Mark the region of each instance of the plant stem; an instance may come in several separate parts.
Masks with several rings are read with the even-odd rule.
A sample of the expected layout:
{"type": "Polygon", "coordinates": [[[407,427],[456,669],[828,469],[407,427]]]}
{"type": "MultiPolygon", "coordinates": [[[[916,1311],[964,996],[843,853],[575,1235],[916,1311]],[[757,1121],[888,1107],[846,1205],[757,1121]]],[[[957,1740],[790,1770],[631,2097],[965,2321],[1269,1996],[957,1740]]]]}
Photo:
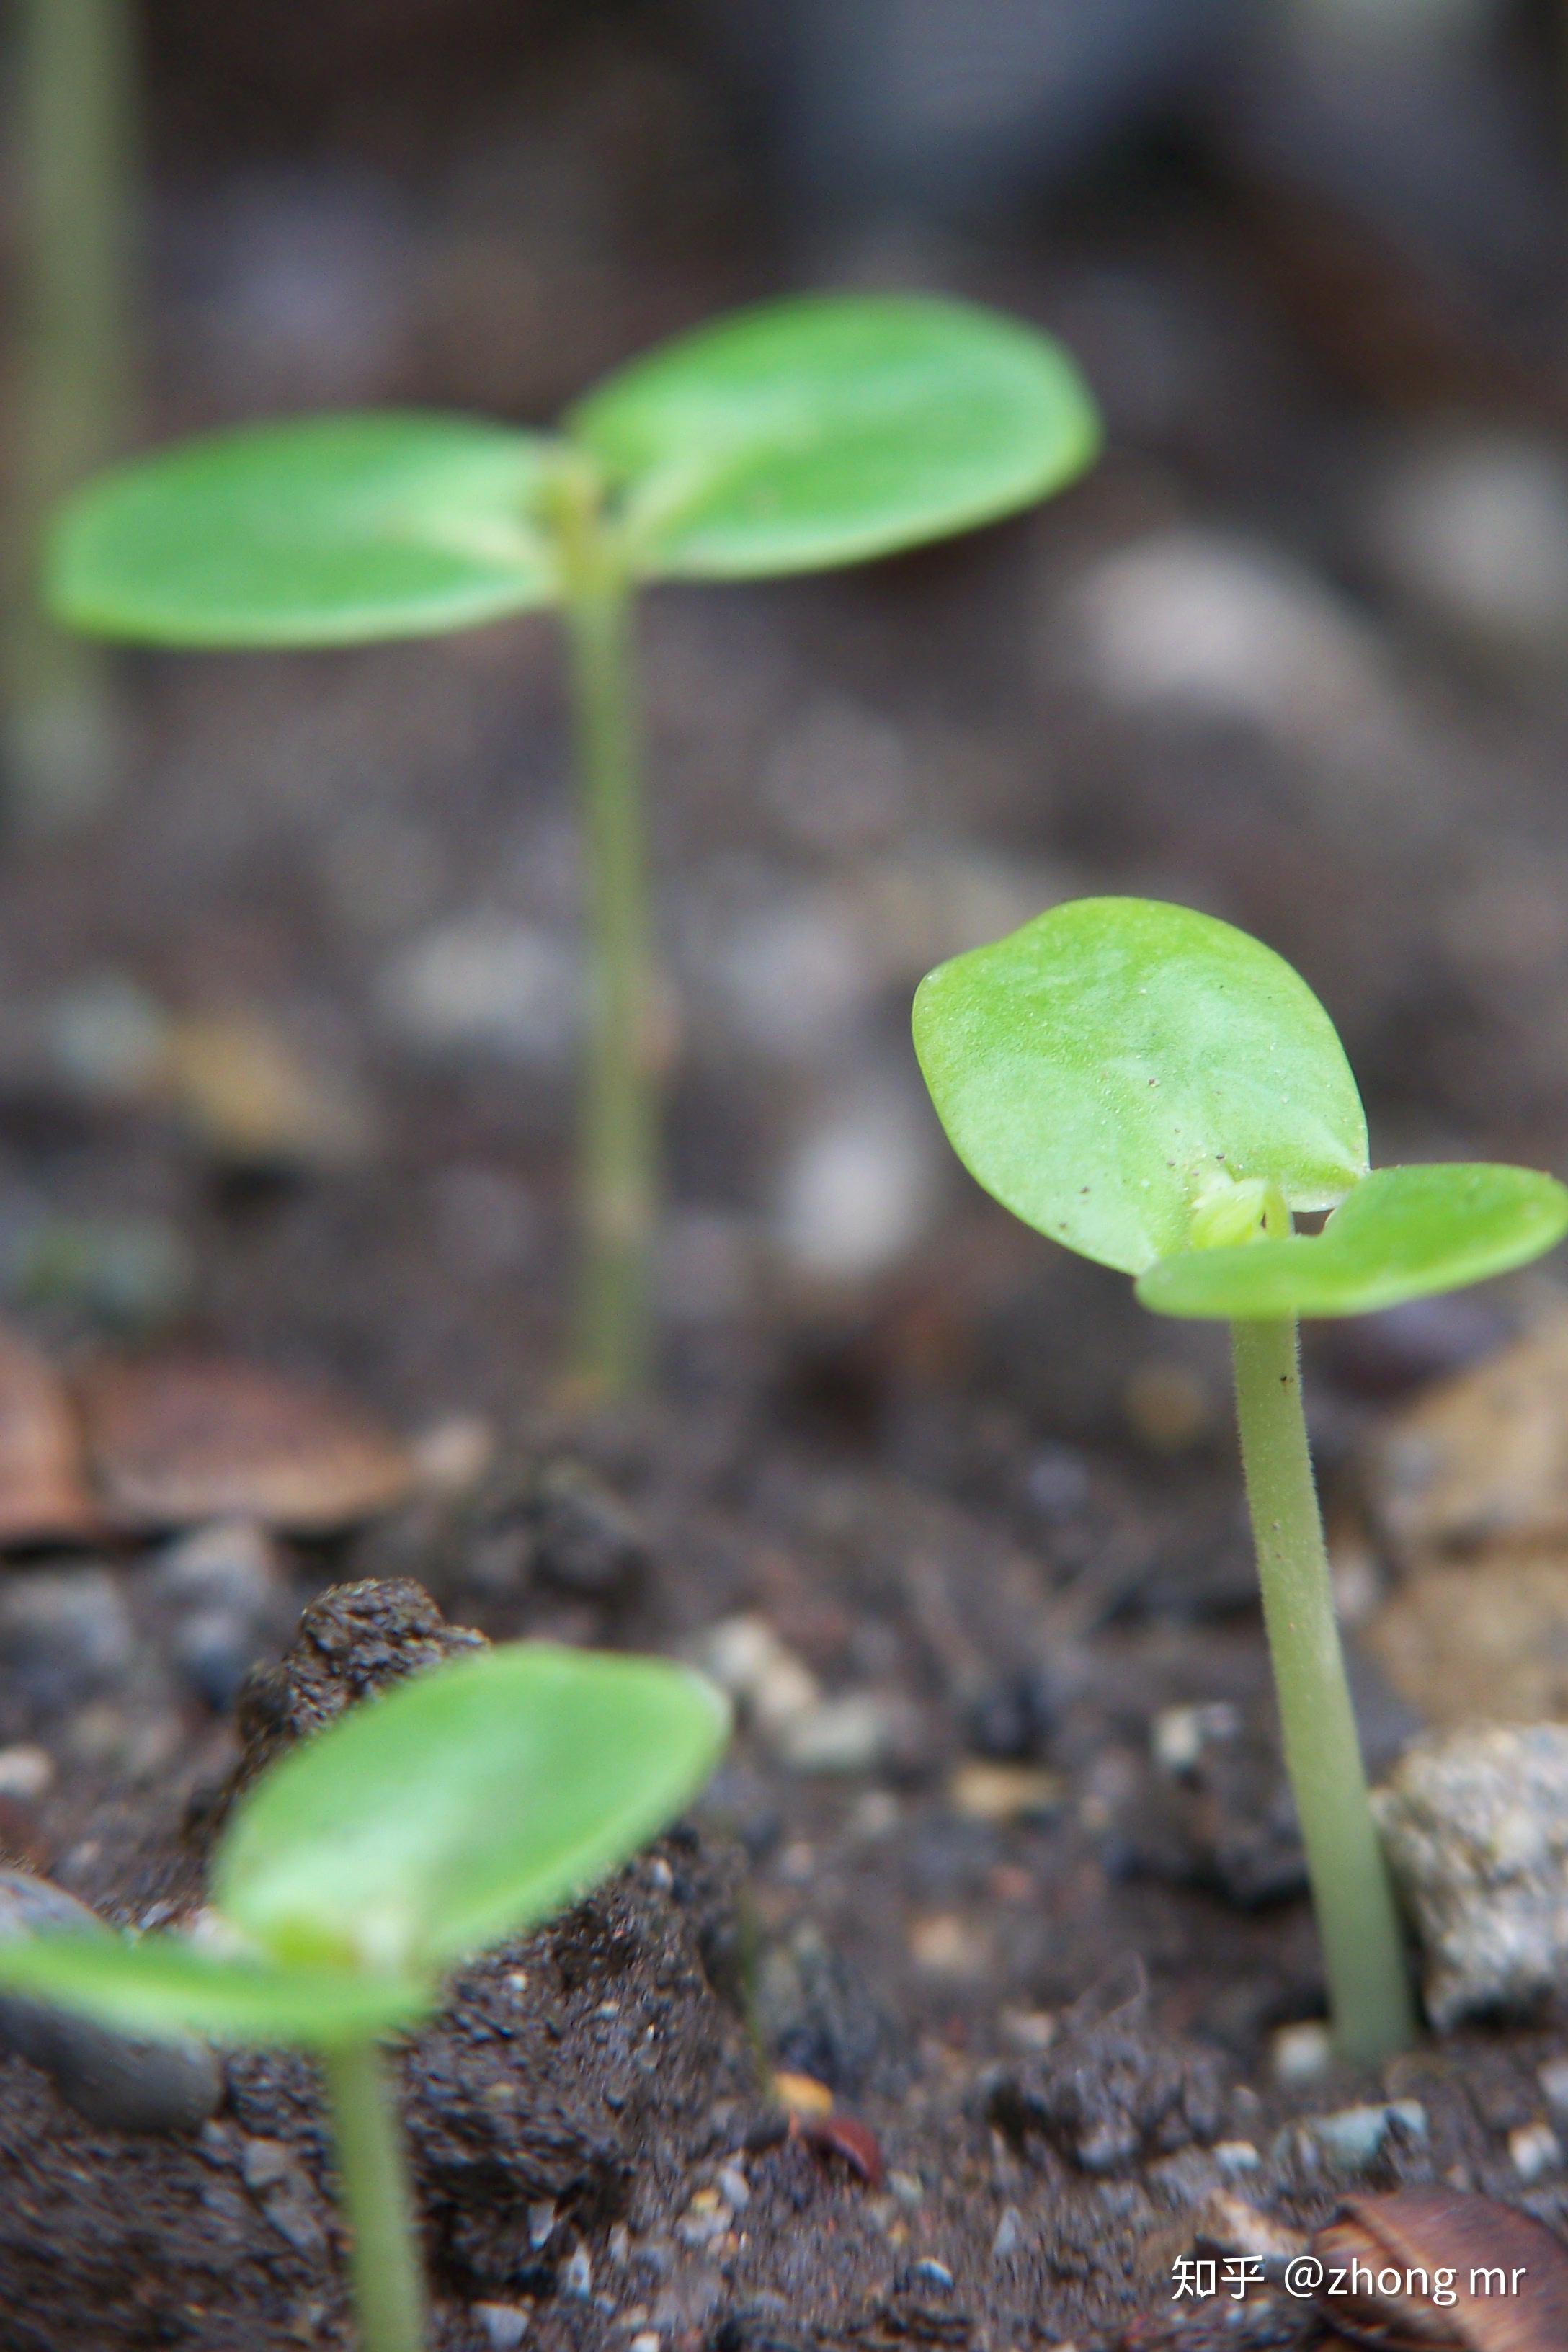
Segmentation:
{"type": "Polygon", "coordinates": [[[1292,1319],[1237,1322],[1232,1328],[1234,1369],[1242,1453],[1289,1774],[1294,1790],[1322,1947],[1335,2037],[1344,2055],[1375,2063],[1409,2045],[1417,2031],[1399,1919],[1372,1808],[1334,1612],[1331,1577],[1302,1408],[1297,1324],[1292,1319]]]}
{"type": "Polygon", "coordinates": [[[26,0],[22,20],[22,132],[28,223],[17,470],[10,533],[5,693],[12,789],[23,816],[47,825],[70,822],[100,803],[112,785],[117,745],[103,654],[52,626],[38,607],[37,557],[44,525],[58,499],[123,446],[133,394],[132,300],[137,227],[136,63],[129,0],[26,0]]]}
{"type": "Polygon", "coordinates": [[[362,2352],[426,2352],[427,2335],[426,2297],[405,2149],[384,2055],[374,2042],[341,2045],[321,2053],[321,2063],[331,2107],[343,2212],[351,2231],[350,2269],[362,2352]]]}
{"type": "Polygon", "coordinates": [[[584,813],[590,901],[590,1012],[581,1142],[580,1211],[583,1237],[574,1368],[584,1385],[597,1395],[622,1396],[645,1385],[650,1366],[650,1258],[657,1216],[658,1141],[651,960],[644,811],[633,699],[633,589],[601,532],[588,520],[574,547],[568,538],[566,617],[572,649],[576,757],[584,813]]]}

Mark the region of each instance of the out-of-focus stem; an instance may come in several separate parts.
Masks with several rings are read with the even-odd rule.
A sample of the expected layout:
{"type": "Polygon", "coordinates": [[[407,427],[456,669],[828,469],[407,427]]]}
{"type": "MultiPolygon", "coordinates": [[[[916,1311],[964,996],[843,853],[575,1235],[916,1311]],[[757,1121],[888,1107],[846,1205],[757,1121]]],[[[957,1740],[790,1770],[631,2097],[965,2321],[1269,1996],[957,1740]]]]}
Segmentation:
{"type": "Polygon", "coordinates": [[[131,0],[25,0],[20,12],[20,134],[26,226],[23,324],[7,570],[5,720],[7,778],[13,809],[26,823],[58,827],[90,812],[113,788],[117,738],[104,654],[53,627],[40,609],[38,549],[47,517],[65,494],[122,447],[127,437],[135,374],[133,331],[140,220],[136,65],[131,0]]]}
{"type": "Polygon", "coordinates": [[[574,1371],[582,1387],[599,1397],[624,1396],[647,1384],[651,1366],[651,1260],[658,1211],[658,1112],[655,1068],[654,1000],[646,826],[635,705],[635,588],[600,509],[598,484],[588,472],[568,467],[557,486],[553,512],[563,562],[564,615],[571,648],[576,761],[584,826],[589,903],[589,1019],[579,1165],[582,1245],[574,1371]]]}

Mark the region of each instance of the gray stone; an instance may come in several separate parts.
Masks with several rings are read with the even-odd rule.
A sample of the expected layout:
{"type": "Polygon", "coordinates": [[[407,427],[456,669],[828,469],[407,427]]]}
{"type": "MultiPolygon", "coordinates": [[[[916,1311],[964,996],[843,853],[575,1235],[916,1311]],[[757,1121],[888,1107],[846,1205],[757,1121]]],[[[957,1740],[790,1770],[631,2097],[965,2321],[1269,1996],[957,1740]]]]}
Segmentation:
{"type": "Polygon", "coordinates": [[[1353,2177],[1365,2172],[1374,2165],[1391,2137],[1409,2142],[1425,2142],[1428,2135],[1427,2116],[1420,2102],[1405,2099],[1384,2105],[1357,2105],[1304,2121],[1289,2136],[1296,2154],[1309,2165],[1353,2177]]]}
{"type": "Polygon", "coordinates": [[[1460,1731],[1412,1748],[1375,1801],[1393,1870],[1423,1948],[1427,2013],[1441,2031],[1471,2014],[1520,2008],[1568,1982],[1568,1725],[1542,1724],[1460,1731]]]}
{"type": "MultiPolygon", "coordinates": [[[[214,2114],[223,2095],[224,2078],[218,2059],[207,2046],[190,2041],[145,2041],[115,2032],[95,2021],[14,1995],[0,1995],[0,2049],[26,2060],[48,2074],[65,2101],[94,2126],[136,2134],[195,2131],[214,2114]]],[[[39,1933],[101,1933],[103,1925],[94,1913],[62,1890],[23,1871],[0,1870],[0,1941],[39,1933]]]]}
{"type": "Polygon", "coordinates": [[[0,1657],[37,1706],[51,1710],[69,1706],[107,1687],[120,1677],[130,1662],[133,1646],[133,1630],[118,1580],[107,1570],[85,1566],[17,1573],[8,1578],[0,1592],[0,1657]]]}
{"type": "Polygon", "coordinates": [[[401,950],[382,973],[378,990],[383,1013],[394,1031],[412,1046],[434,1056],[489,1060],[542,1072],[563,1067],[572,1056],[579,1023],[579,962],[573,948],[551,931],[527,920],[494,913],[476,913],[431,929],[401,950]]]}

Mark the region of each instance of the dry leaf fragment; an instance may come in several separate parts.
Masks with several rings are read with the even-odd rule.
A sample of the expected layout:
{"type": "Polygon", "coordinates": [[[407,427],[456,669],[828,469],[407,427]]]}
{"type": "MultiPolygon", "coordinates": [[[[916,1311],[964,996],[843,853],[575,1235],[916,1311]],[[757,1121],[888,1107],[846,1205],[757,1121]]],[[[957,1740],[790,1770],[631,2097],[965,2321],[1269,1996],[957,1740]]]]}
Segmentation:
{"type": "Polygon", "coordinates": [[[792,2116],[790,2132],[818,2154],[840,2158],[856,2176],[869,2187],[880,2188],[886,2174],[880,2144],[869,2126],[852,2116],[835,2111],[822,2116],[792,2116]]]}
{"type": "Polygon", "coordinates": [[[168,1080],[174,1097],[201,1139],[217,1158],[235,1166],[310,1170],[348,1165],[363,1157],[371,1143],[371,1118],[365,1104],[342,1073],[330,1076],[310,1066],[275,1026],[254,1013],[193,1017],[175,1025],[168,1047],[168,1080]]]}
{"type": "Polygon", "coordinates": [[[65,1383],[43,1357],[15,1333],[0,1328],[0,1548],[18,1548],[41,1543],[86,1541],[104,1533],[102,1517],[89,1487],[81,1428],[65,1383]]]}
{"type": "Polygon", "coordinates": [[[1562,2352],[1568,2344],[1568,2252],[1542,2222],[1518,2208],[1479,2195],[1434,2189],[1350,2199],[1335,2221],[1316,2234],[1312,2249],[1326,2267],[1318,2305],[1340,2336],[1380,2352],[1562,2352]]]}
{"type": "Polygon", "coordinates": [[[105,1364],[83,1379],[81,1396],[90,1465],[109,1516],[129,1531],[146,1532],[226,1518],[247,1518],[298,1534],[323,1534],[372,1517],[403,1500],[413,1482],[412,1465],[405,1450],[371,1417],[329,1391],[226,1360],[184,1357],[105,1364]]]}

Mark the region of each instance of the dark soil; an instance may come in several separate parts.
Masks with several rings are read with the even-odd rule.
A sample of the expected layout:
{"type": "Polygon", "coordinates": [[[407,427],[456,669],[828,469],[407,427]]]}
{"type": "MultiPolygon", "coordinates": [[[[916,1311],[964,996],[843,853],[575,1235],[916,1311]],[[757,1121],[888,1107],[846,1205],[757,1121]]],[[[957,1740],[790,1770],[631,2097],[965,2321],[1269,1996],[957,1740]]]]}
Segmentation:
{"type": "MultiPolygon", "coordinates": [[[[978,542],[833,583],[656,602],[646,628],[658,857],[675,1006],[667,1385],[657,1407],[595,1421],[560,1402],[571,1051],[553,1015],[496,1045],[415,1040],[386,1008],[396,956],[476,908],[571,947],[578,899],[554,637],[543,623],[374,656],[137,667],[138,779],[88,837],[15,845],[0,879],[0,1253],[8,1309],[64,1354],[132,1327],[334,1378],[412,1433],[477,1417],[495,1439],[483,1475],[340,1542],[289,1549],[268,1660],[309,1598],[345,1578],[415,1578],[461,1626],[691,1652],[724,1620],[753,1614],[859,1719],[837,1771],[802,1770],[750,1725],[695,1819],[570,1917],[468,1972],[405,2063],[442,2352],[515,2345],[752,2352],[837,2348],[1305,2345],[1314,2324],[1277,2298],[1178,2323],[1171,2271],[1217,2190],[1290,2224],[1324,2219],[1343,2185],[1305,2163],[1293,2120],[1388,2094],[1425,2106],[1428,2137],[1392,2135],[1362,2186],[1434,2180],[1510,2197],[1568,2225],[1568,2184],[1521,2189],[1507,2151],[1568,2019],[1458,2035],[1368,2079],[1275,2080],[1269,2034],[1322,2005],[1274,1730],[1217,1349],[1207,1334],[1150,1328],[1117,1282],[1049,1252],[964,1190],[924,1126],[906,1047],[908,994],[925,964],[1078,887],[1189,897],[1258,929],[1304,968],[1342,1024],[1371,1102],[1380,1154],[1568,1160],[1568,845],[1560,819],[1562,684],[1457,652],[1366,571],[1357,499],[1410,421],[1372,395],[1377,321],[1299,308],[1209,189],[1158,189],[1047,239],[903,260],[1058,325],[1082,346],[1111,415],[1114,455],[1067,501],[978,542]],[[1100,557],[1182,520],[1283,549],[1327,596],[1378,685],[1375,712],[1321,697],[1272,714],[1119,700],[1073,634],[1073,593],[1100,557]],[[62,1018],[108,976],[179,1016],[256,1010],[360,1130],[349,1151],[291,1132],[259,1154],[61,1053],[62,1018]],[[827,1271],[791,1251],[778,1172],[826,1124],[865,1099],[890,1102],[933,1195],[901,1242],[827,1271]],[[1168,1707],[1221,1703],[1238,1734],[1178,1783],[1151,1759],[1151,1728],[1168,1707]],[[826,2084],[838,2123],[788,2130],[774,2069],[826,2084]],[[1021,1811],[1004,1806],[973,1767],[1038,1775],[1021,1811]],[[733,950],[753,937],[783,959],[745,995],[733,950]],[[61,1228],[75,1248],[45,1281],[34,1243],[61,1228]]],[[[329,174],[209,190],[166,295],[170,421],[247,405],[416,394],[535,415],[647,335],[777,280],[733,210],[740,166],[670,59],[605,50],[552,143],[500,124],[391,208],[329,174]],[[380,341],[343,360],[338,247],[395,289],[380,341]],[[250,299],[300,203],[322,231],[296,313],[250,299]]],[[[224,2108],[193,2140],[92,2133],[25,2059],[0,2059],[0,2345],[5,2352],[248,2351],[348,2341],[326,2155],[305,2064],[233,2057],[224,2108]]],[[[41,1746],[58,1769],[42,1795],[0,1795],[0,1858],[42,1871],[118,1919],[160,1922],[199,1896],[200,1856],[239,1752],[230,1688],[192,1660],[152,1550],[7,1569],[118,1629],[0,1655],[0,1747],[41,1746]]],[[[1505,1333],[1518,1299],[1492,1294],[1325,1335],[1312,1351],[1319,1450],[1338,1513],[1376,1413],[1505,1333]]],[[[240,1715],[255,1757],[442,1640],[399,1618],[249,1686],[240,1715]]],[[[1367,1744],[1386,1759],[1413,1726],[1367,1677],[1367,1744]]],[[[1510,379],[1508,424],[1552,415],[1555,391],[1510,379]]]]}

